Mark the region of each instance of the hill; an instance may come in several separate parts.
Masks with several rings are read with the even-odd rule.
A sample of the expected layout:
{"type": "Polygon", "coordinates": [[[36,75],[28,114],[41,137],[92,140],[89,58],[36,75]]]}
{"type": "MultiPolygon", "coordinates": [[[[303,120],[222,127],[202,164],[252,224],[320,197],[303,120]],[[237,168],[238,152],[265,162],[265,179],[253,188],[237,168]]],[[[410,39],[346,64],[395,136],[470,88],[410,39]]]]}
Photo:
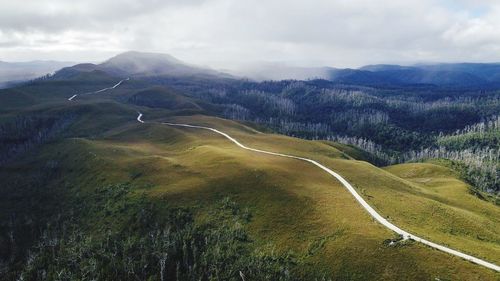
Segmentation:
{"type": "Polygon", "coordinates": [[[483,63],[450,63],[448,64],[423,64],[407,66],[395,65],[369,65],[361,67],[357,69],[346,69],[327,67],[294,67],[281,64],[264,64],[263,66],[250,68],[240,71],[240,76],[247,76],[259,80],[271,80],[294,79],[302,80],[313,79],[325,79],[337,83],[356,85],[373,86],[382,86],[389,87],[409,85],[429,85],[459,89],[471,89],[475,88],[492,89],[500,85],[500,64],[494,63],[489,64],[483,63]]]}
{"type": "Polygon", "coordinates": [[[128,102],[136,105],[149,107],[154,108],[163,108],[173,110],[201,110],[201,107],[192,99],[178,93],[174,90],[161,87],[154,87],[152,88],[146,89],[138,92],[132,95],[128,100],[128,102]]]}
{"type": "Polygon", "coordinates": [[[360,68],[364,70],[375,71],[385,71],[406,70],[410,70],[419,69],[424,71],[435,72],[462,73],[466,73],[474,76],[485,81],[498,81],[500,70],[500,63],[442,63],[440,64],[419,64],[412,66],[384,65],[371,65],[360,68]]]}
{"type": "Polygon", "coordinates": [[[354,69],[338,70],[332,71],[327,79],[333,81],[351,84],[376,86],[377,85],[387,86],[392,85],[428,85],[443,86],[461,89],[466,88],[483,88],[490,89],[498,86],[500,82],[500,64],[462,64],[445,64],[404,66],[394,65],[371,65],[362,67],[359,69],[354,69]]]}
{"type": "MultiPolygon", "coordinates": [[[[120,280],[172,279],[239,279],[241,273],[251,280],[447,280],[497,280],[498,273],[411,241],[403,241],[371,218],[343,186],[323,171],[305,162],[246,151],[210,131],[166,126],[163,122],[187,123],[213,127],[229,134],[250,147],[311,158],[338,172],[350,182],[369,204],[390,221],[425,238],[499,264],[499,207],[468,193],[467,186],[449,169],[431,164],[411,164],[380,169],[362,160],[371,159],[369,153],[353,147],[326,141],[312,141],[259,131],[250,126],[218,117],[227,109],[221,92],[205,90],[199,94],[155,84],[139,76],[123,82],[119,87],[110,88],[121,79],[105,72],[91,70],[85,75],[64,79],[41,81],[1,91],[0,132],[1,150],[9,152],[0,166],[0,255],[2,280],[55,278],[56,274],[69,279],[91,278],[120,280]],[[145,125],[136,121],[138,110],[144,114],[145,125]],[[85,93],[73,100],[67,99],[75,93],[85,93]]],[[[246,98],[254,96],[264,101],[261,108],[288,105],[281,99],[265,100],[261,92],[241,95],[246,98]]],[[[187,84],[185,80],[176,80],[191,89],[200,82],[187,84]]],[[[297,93],[291,87],[285,98],[297,93]]],[[[235,86],[216,81],[211,85],[235,86]]]]}
{"type": "Polygon", "coordinates": [[[139,76],[168,76],[181,77],[185,76],[218,77],[223,77],[228,78],[232,76],[211,69],[194,66],[181,61],[167,54],[138,52],[132,51],[123,53],[119,54],[99,64],[81,64],[59,70],[55,75],[55,79],[68,78],[82,72],[88,72],[101,71],[111,75],[120,77],[139,76]]]}

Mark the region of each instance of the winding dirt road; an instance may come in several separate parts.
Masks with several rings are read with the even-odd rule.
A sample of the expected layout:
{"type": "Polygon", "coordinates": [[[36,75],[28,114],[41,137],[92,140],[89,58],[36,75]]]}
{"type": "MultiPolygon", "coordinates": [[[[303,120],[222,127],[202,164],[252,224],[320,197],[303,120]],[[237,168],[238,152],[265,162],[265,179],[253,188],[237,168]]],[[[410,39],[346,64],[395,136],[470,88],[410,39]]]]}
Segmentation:
{"type": "MultiPolygon", "coordinates": [[[[348,190],[361,205],[373,218],[386,227],[400,235],[405,239],[411,239],[436,249],[464,259],[477,264],[494,270],[500,273],[500,267],[497,265],[486,261],[449,248],[445,246],[437,244],[407,232],[393,224],[384,218],[371,207],[358,193],[352,185],[337,173],[314,160],[302,157],[273,152],[251,148],[244,145],[229,135],[214,128],[187,124],[167,123],[161,123],[170,126],[192,128],[208,130],[223,136],[228,139],[241,148],[247,150],[259,153],[294,159],[304,161],[312,164],[323,170],[341,182],[344,187],[348,190]]],[[[142,119],[143,114],[140,112],[136,120],[141,123],[145,123],[142,119]]]]}
{"type": "MultiPolygon", "coordinates": [[[[127,78],[120,81],[116,84],[110,87],[104,88],[93,92],[89,92],[81,94],[80,95],[96,94],[97,93],[103,92],[109,90],[114,89],[119,86],[125,81],[127,81],[131,78],[127,78]]],[[[80,94],[76,94],[67,99],[69,100],[67,101],[72,101],[80,94]]]]}

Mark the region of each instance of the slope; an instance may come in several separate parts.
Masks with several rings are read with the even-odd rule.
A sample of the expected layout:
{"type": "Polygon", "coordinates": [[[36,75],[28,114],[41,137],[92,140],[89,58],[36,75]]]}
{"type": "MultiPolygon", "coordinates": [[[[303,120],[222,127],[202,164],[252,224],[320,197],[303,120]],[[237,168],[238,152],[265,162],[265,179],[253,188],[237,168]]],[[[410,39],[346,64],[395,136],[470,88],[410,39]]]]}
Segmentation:
{"type": "MultiPolygon", "coordinates": [[[[51,204],[43,204],[39,217],[68,213],[84,222],[82,227],[95,238],[109,230],[125,231],[129,220],[139,219],[140,215],[127,213],[125,206],[111,212],[74,212],[72,202],[81,201],[82,194],[106,191],[108,186],[123,184],[131,185],[124,203],[128,207],[135,198],[144,198],[160,209],[167,205],[193,210],[195,223],[200,224],[210,220],[212,210],[227,196],[252,214],[248,223],[241,227],[250,234],[252,252],[262,256],[270,251],[294,258],[290,273],[300,279],[313,279],[323,274],[335,280],[403,280],[442,279],[495,280],[499,274],[412,242],[401,242],[389,245],[395,238],[393,234],[371,219],[346,190],[329,176],[306,163],[243,151],[226,140],[208,132],[172,128],[159,124],[136,124],[135,111],[139,110],[149,116],[161,117],[171,115],[171,111],[134,107],[94,95],[74,103],[66,102],[56,104],[65,110],[80,112],[79,118],[66,130],[63,138],[56,139],[27,154],[21,159],[0,169],[1,177],[5,180],[2,189],[2,222],[8,222],[12,212],[30,212],[29,204],[38,204],[19,190],[33,188],[24,181],[33,178],[42,183],[32,192],[42,193],[47,203],[57,202],[55,211],[51,204]],[[52,167],[57,171],[43,181],[39,181],[38,170],[43,171],[52,167]]],[[[248,146],[311,158],[316,160],[339,172],[357,187],[366,199],[382,214],[389,215],[391,220],[412,230],[413,221],[407,219],[407,213],[431,226],[443,224],[447,217],[425,220],[425,209],[418,209],[419,204],[435,204],[453,216],[468,211],[467,207],[436,199],[423,192],[414,184],[363,162],[352,160],[351,150],[338,150],[328,143],[308,141],[276,135],[262,133],[238,123],[218,118],[197,115],[193,116],[172,116],[164,120],[215,127],[229,133],[248,146]],[[401,202],[399,196],[412,199],[401,202]]],[[[498,233],[494,232],[498,225],[498,213],[481,213],[475,215],[487,224],[457,224],[458,231],[455,235],[461,243],[452,246],[498,263],[498,233]],[[472,239],[469,233],[486,233],[486,239],[472,239]],[[493,250],[487,253],[483,250],[489,247],[493,250]]],[[[447,243],[454,240],[437,228],[423,227],[417,223],[414,231],[437,242],[447,243]]],[[[93,208],[107,210],[113,199],[98,201],[93,208]]],[[[122,89],[128,95],[134,91],[122,89]]],[[[477,203],[478,208],[489,209],[477,203]]]]}

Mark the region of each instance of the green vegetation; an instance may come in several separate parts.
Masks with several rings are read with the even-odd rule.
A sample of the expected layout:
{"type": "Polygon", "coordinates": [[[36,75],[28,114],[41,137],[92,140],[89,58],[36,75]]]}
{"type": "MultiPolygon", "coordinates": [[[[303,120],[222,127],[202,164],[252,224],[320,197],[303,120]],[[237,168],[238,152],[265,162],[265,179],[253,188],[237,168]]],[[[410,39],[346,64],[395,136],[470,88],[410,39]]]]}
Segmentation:
{"type": "Polygon", "coordinates": [[[452,90],[446,87],[415,86],[392,85],[391,87],[373,86],[345,85],[323,80],[301,81],[267,81],[261,83],[219,80],[206,82],[205,87],[198,87],[197,83],[188,79],[179,79],[176,84],[165,78],[164,83],[172,83],[175,88],[197,99],[216,104],[223,108],[218,114],[230,119],[257,123],[270,128],[279,133],[309,139],[323,139],[356,146],[372,154],[370,161],[380,166],[442,157],[461,162],[467,171],[466,178],[477,190],[497,194],[500,190],[500,171],[498,165],[498,142],[499,128],[498,113],[500,109],[500,92],[493,90],[486,91],[452,90]]]}
{"type": "MultiPolygon", "coordinates": [[[[143,90],[142,81],[134,81],[104,95],[83,96],[74,103],[60,98],[70,96],[64,89],[84,82],[75,79],[61,88],[54,87],[54,96],[49,95],[43,87],[37,94],[33,85],[15,90],[23,93],[27,100],[11,102],[3,107],[0,120],[6,133],[20,131],[13,140],[22,145],[52,123],[44,121],[23,127],[15,126],[17,119],[37,115],[52,121],[71,116],[69,124],[0,165],[0,278],[7,280],[95,279],[114,280],[241,280],[240,271],[251,280],[498,280],[498,273],[413,242],[388,243],[399,238],[373,220],[342,185],[327,174],[305,162],[245,151],[210,131],[169,127],[158,122],[166,121],[205,125],[221,129],[248,146],[312,158],[337,171],[352,183],[370,204],[396,224],[419,235],[498,264],[500,253],[498,206],[469,193],[468,188],[449,168],[431,164],[409,164],[380,169],[364,161],[377,158],[367,152],[351,146],[325,141],[309,141],[260,131],[236,122],[194,113],[207,113],[220,107],[205,104],[194,98],[178,98],[188,108],[168,107],[151,108],[134,105],[132,97],[143,90]],[[136,121],[137,111],[143,112],[148,123],[142,125],[136,121]]],[[[7,90],[0,93],[0,101],[12,91],[7,90]]]]}
{"type": "Polygon", "coordinates": [[[201,223],[195,223],[192,210],[184,208],[168,208],[164,206],[156,206],[144,197],[129,198],[130,185],[124,184],[99,188],[92,194],[80,197],[74,204],[78,212],[89,213],[78,220],[72,221],[62,220],[60,216],[49,222],[39,242],[29,254],[27,265],[21,271],[20,278],[24,280],[80,280],[84,279],[107,280],[238,280],[240,270],[248,278],[254,280],[299,280],[289,271],[298,264],[292,256],[261,252],[257,255],[252,249],[249,237],[244,228],[250,219],[250,213],[241,210],[237,204],[226,197],[207,211],[208,220],[201,223]],[[100,233],[82,230],[93,228],[86,219],[92,216],[92,221],[105,220],[109,217],[124,216],[122,223],[110,222],[105,229],[100,229],[100,233]]]}
{"type": "Polygon", "coordinates": [[[431,163],[415,163],[398,165],[387,167],[388,171],[410,182],[411,189],[402,190],[386,198],[394,198],[399,197],[404,199],[391,201],[392,204],[384,204],[375,200],[379,197],[374,195],[373,203],[385,214],[393,218],[398,224],[418,233],[428,233],[427,237],[432,238],[436,241],[441,241],[453,247],[493,261],[500,256],[499,240],[500,234],[497,226],[500,221],[498,206],[480,198],[471,193],[467,184],[460,180],[458,173],[444,166],[431,163]],[[392,210],[390,205],[400,206],[400,208],[392,210]]]}

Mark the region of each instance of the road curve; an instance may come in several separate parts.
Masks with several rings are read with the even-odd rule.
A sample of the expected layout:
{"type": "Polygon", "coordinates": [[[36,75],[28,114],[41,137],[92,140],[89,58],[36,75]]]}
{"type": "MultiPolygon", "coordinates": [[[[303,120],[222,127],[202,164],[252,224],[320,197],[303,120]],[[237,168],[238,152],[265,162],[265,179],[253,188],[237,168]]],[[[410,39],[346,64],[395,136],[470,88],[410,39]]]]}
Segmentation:
{"type": "MultiPolygon", "coordinates": [[[[90,94],[94,94],[102,92],[109,90],[114,89],[119,86],[125,81],[127,81],[131,78],[127,78],[120,81],[116,84],[110,87],[104,88],[93,92],[89,92],[81,94],[81,95],[90,94]]],[[[76,94],[67,99],[69,100],[67,101],[72,101],[80,94],[76,94]]]]}
{"type": "MultiPolygon", "coordinates": [[[[194,125],[171,123],[165,122],[164,124],[170,126],[193,128],[208,130],[221,135],[228,139],[241,148],[247,150],[260,153],[299,160],[308,162],[318,167],[334,177],[342,183],[342,184],[354,197],[371,216],[380,223],[391,230],[401,235],[405,239],[411,239],[431,247],[464,259],[469,261],[496,271],[500,273],[500,267],[494,264],[452,249],[429,241],[407,232],[393,224],[384,218],[371,207],[358,193],[349,182],[345,180],[342,176],[314,160],[302,157],[273,152],[251,148],[244,145],[229,135],[214,128],[194,125]]],[[[138,113],[137,122],[144,123],[142,119],[143,113],[138,113]]]]}

